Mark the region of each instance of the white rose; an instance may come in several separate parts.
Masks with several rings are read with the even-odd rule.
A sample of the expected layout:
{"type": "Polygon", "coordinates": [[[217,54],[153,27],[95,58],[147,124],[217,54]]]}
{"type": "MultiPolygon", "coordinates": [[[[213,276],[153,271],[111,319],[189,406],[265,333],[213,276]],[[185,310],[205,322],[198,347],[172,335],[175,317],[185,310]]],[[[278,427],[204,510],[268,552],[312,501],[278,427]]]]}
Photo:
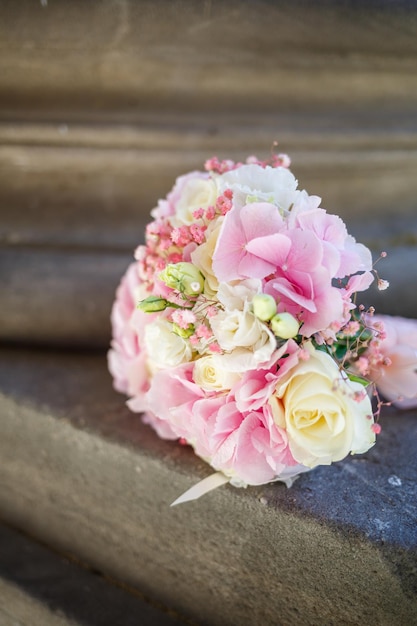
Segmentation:
{"type": "Polygon", "coordinates": [[[278,385],[270,400],[275,422],[280,426],[286,429],[292,454],[297,461],[310,468],[320,465],[324,465],[343,459],[350,453],[365,453],[375,442],[375,436],[371,428],[373,423],[371,402],[366,394],[361,401],[355,401],[352,396],[356,392],[362,392],[364,388],[358,383],[354,383],[343,378],[335,361],[327,354],[307,345],[311,357],[306,361],[302,361],[288,373],[278,385]]]}
{"type": "Polygon", "coordinates": [[[245,307],[250,308],[246,305],[252,301],[254,296],[262,291],[262,281],[259,279],[246,279],[237,281],[234,283],[223,282],[219,284],[217,296],[220,303],[229,311],[238,310],[243,310],[245,307]]]}
{"type": "Polygon", "coordinates": [[[179,227],[183,225],[189,225],[196,221],[192,213],[201,208],[206,209],[210,206],[215,206],[217,197],[217,189],[215,184],[211,179],[197,178],[190,178],[184,185],[181,195],[176,204],[176,213],[169,218],[171,223],[175,227],[179,227]]]}
{"type": "Polygon", "coordinates": [[[172,324],[163,318],[159,318],[145,326],[144,339],[145,348],[148,358],[148,364],[151,371],[154,372],[159,369],[170,367],[174,367],[182,363],[190,361],[192,357],[192,350],[188,341],[173,332],[172,324]]]}
{"type": "Polygon", "coordinates": [[[236,372],[232,372],[227,368],[222,367],[222,358],[219,354],[215,360],[212,355],[208,356],[204,356],[197,360],[194,365],[193,376],[195,383],[199,385],[204,391],[215,391],[230,390],[240,377],[236,372]]]}
{"type": "MultiPolygon", "coordinates": [[[[255,368],[261,363],[268,361],[276,348],[276,338],[266,325],[264,324],[249,311],[249,303],[245,302],[244,310],[222,311],[210,320],[211,326],[215,337],[221,348],[230,354],[222,355],[224,367],[236,372],[240,372],[255,368]]],[[[212,357],[216,360],[217,354],[212,357]]]]}
{"type": "Polygon", "coordinates": [[[238,207],[242,207],[250,202],[257,201],[271,202],[277,206],[285,213],[296,200],[300,192],[296,190],[298,182],[290,170],[281,167],[275,168],[268,166],[264,168],[255,164],[250,164],[238,168],[225,173],[215,179],[218,189],[220,195],[227,189],[232,189],[233,193],[233,204],[238,207]]]}

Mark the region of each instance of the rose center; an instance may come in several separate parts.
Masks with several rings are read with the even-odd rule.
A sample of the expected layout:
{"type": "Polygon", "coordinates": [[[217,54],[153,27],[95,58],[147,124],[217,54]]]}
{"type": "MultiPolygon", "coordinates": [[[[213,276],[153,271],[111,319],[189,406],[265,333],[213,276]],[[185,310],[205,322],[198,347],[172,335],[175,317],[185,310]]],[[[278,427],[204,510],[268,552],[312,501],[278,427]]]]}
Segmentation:
{"type": "Polygon", "coordinates": [[[325,433],[337,434],[340,430],[341,424],[340,425],[341,417],[337,411],[324,411],[317,409],[311,411],[303,410],[295,410],[293,414],[294,424],[298,430],[309,430],[309,435],[312,436],[323,437],[325,433]]]}

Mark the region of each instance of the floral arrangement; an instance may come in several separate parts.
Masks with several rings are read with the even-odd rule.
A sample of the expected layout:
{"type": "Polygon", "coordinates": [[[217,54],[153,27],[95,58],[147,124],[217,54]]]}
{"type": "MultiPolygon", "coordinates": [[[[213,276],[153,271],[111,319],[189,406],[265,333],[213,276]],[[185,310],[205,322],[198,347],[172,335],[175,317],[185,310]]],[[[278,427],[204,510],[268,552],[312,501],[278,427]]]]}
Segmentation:
{"type": "Polygon", "coordinates": [[[280,154],[264,162],[250,156],[244,164],[210,158],[203,172],[192,172],[178,178],[172,191],[152,212],[153,221],[146,227],[146,243],[136,248],[135,261],[123,276],[112,311],[113,340],[108,362],[116,390],[129,395],[128,406],[152,426],[161,437],[188,444],[217,471],[217,479],[199,489],[197,495],[227,480],[235,486],[257,485],[281,479],[289,485],[298,474],[320,465],[326,465],[371,449],[380,430],[378,418],[383,403],[377,389],[390,401],[417,406],[417,331],[414,321],[378,316],[357,303],[357,294],[367,289],[376,278],[380,290],[389,285],[376,274],[369,249],[350,236],[343,221],[320,207],[321,199],[299,189],[287,155],[280,154]]]}

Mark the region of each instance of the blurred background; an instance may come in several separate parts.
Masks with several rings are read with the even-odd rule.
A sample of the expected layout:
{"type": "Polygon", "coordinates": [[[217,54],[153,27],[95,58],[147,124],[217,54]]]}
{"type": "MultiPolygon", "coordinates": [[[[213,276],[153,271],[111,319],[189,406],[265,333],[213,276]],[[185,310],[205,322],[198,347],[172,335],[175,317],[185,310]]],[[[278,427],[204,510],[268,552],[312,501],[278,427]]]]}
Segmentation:
{"type": "Polygon", "coordinates": [[[0,339],[6,342],[53,346],[106,347],[110,339],[109,316],[116,286],[144,232],[151,208],[170,190],[177,175],[202,167],[208,157],[243,159],[250,153],[266,158],[277,140],[279,152],[289,153],[300,187],[323,198],[322,207],[344,219],[353,235],[372,248],[375,260],[383,249],[389,256],[377,266],[381,277],[392,282],[389,291],[370,291],[366,301],[381,312],[417,316],[417,9],[415,3],[403,1],[213,0],[198,1],[174,0],[96,0],[91,2],[55,0],[2,0],[0,8],[0,339]]]}

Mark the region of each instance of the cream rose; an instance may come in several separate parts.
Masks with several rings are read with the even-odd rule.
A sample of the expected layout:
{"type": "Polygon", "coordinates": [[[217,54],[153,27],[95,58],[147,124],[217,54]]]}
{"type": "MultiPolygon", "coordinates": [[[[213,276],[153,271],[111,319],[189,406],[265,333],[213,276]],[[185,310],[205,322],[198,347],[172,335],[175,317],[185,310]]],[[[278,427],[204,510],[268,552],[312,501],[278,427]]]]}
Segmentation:
{"type": "Polygon", "coordinates": [[[247,279],[243,280],[239,280],[234,283],[221,282],[219,285],[217,296],[218,300],[228,311],[239,310],[250,309],[254,314],[253,306],[248,307],[248,303],[252,304],[254,296],[260,292],[262,287],[262,281],[259,279],[247,279]]]}
{"type": "Polygon", "coordinates": [[[215,184],[211,179],[197,178],[190,178],[184,185],[181,195],[176,204],[176,213],[169,218],[172,225],[176,227],[191,224],[196,221],[192,213],[200,208],[206,209],[216,204],[217,194],[217,188],[215,184]]]}
{"type": "Polygon", "coordinates": [[[343,378],[334,360],[324,352],[316,350],[309,344],[307,348],[311,357],[306,361],[299,362],[279,383],[270,401],[275,422],[280,426],[286,429],[292,454],[297,461],[310,468],[320,465],[325,465],[343,459],[350,453],[364,453],[375,444],[375,436],[371,428],[373,423],[371,402],[366,394],[359,402],[354,399],[355,392],[362,393],[364,388],[358,383],[354,383],[343,378]]]}
{"type": "Polygon", "coordinates": [[[203,356],[195,362],[193,373],[194,380],[200,387],[206,391],[215,391],[230,390],[232,387],[240,378],[239,374],[221,366],[222,364],[222,358],[219,354],[216,359],[212,356],[203,356]]]}
{"type": "Polygon", "coordinates": [[[153,373],[157,370],[176,366],[182,363],[190,361],[192,357],[192,350],[188,341],[173,332],[173,325],[164,318],[159,318],[145,326],[144,341],[146,351],[148,358],[148,366],[153,373]]]}
{"type": "MultiPolygon", "coordinates": [[[[211,326],[215,337],[222,349],[229,353],[222,356],[224,360],[224,366],[235,372],[242,372],[248,369],[255,369],[259,364],[264,363],[270,359],[276,347],[276,338],[266,325],[261,322],[249,309],[250,304],[246,302],[243,310],[222,311],[210,320],[211,326]]],[[[216,354],[212,357],[216,360],[216,354]]]]}
{"type": "Polygon", "coordinates": [[[218,280],[213,271],[212,266],[212,260],[218,237],[224,218],[220,217],[216,220],[211,222],[206,232],[206,242],[198,246],[191,254],[191,259],[194,265],[199,268],[205,278],[204,294],[209,298],[214,298],[219,286],[218,280]]]}

